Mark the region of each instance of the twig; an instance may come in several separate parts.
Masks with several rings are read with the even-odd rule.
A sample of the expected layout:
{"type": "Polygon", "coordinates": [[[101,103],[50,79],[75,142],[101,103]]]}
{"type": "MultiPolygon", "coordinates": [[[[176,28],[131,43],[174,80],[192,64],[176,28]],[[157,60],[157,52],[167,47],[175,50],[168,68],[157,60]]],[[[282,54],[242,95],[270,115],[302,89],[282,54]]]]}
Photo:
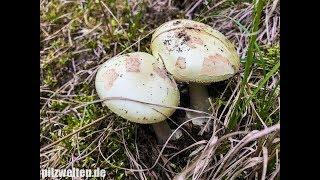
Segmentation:
{"type": "MultiPolygon", "coordinates": [[[[105,19],[106,21],[108,17],[106,12],[104,10],[100,0],[99,0],[99,4],[100,8],[102,11],[104,15],[105,19]]],[[[110,37],[114,37],[113,36],[112,32],[109,26],[109,24],[105,25],[107,26],[108,32],[110,36],[110,37]]]]}
{"type": "Polygon", "coordinates": [[[189,18],[187,19],[192,19],[192,14],[195,9],[196,8],[201,4],[203,0],[198,0],[193,6],[193,7],[189,9],[185,15],[187,17],[189,18]]]}
{"type": "Polygon", "coordinates": [[[232,156],[236,154],[239,150],[247,144],[254,140],[255,140],[271,133],[275,131],[279,131],[280,129],[280,124],[277,124],[270,127],[264,129],[260,131],[254,131],[249,134],[244,138],[230,151],[228,153],[224,158],[224,160],[219,167],[216,172],[213,178],[215,178],[222,167],[223,171],[226,167],[232,156]]]}
{"type": "Polygon", "coordinates": [[[266,179],[266,175],[268,160],[268,149],[265,147],[262,148],[263,154],[263,169],[262,173],[261,180],[265,180],[266,179]]]}
{"type": "Polygon", "coordinates": [[[214,5],[207,10],[203,15],[204,15],[211,11],[215,8],[219,6],[228,0],[223,0],[219,2],[214,5]]]}
{"type": "Polygon", "coordinates": [[[89,102],[83,104],[73,108],[65,112],[66,113],[67,113],[76,109],[87,106],[91,104],[92,104],[105,101],[120,100],[126,100],[130,101],[144,104],[157,106],[165,108],[170,108],[182,110],[188,111],[196,113],[203,114],[207,115],[211,117],[211,114],[208,113],[203,111],[193,110],[195,109],[186,108],[175,106],[170,106],[158,104],[146,102],[141,101],[128,98],[122,97],[107,97],[102,99],[89,102]]]}
{"type": "Polygon", "coordinates": [[[108,164],[112,166],[120,169],[134,172],[145,171],[149,171],[155,167],[158,163],[160,159],[162,154],[168,143],[173,136],[179,128],[186,124],[187,123],[193,120],[198,119],[205,118],[209,118],[206,116],[202,116],[204,117],[198,117],[190,119],[182,123],[178,128],[174,130],[170,136],[169,136],[167,140],[164,144],[156,160],[153,165],[149,168],[143,169],[133,169],[125,168],[118,166],[115,165],[107,161],[108,164]]]}
{"type": "MultiPolygon", "coordinates": [[[[198,162],[198,161],[202,159],[204,155],[206,155],[205,151],[203,149],[203,153],[196,159],[198,160],[194,160],[194,162],[190,165],[184,168],[184,170],[178,175],[173,179],[179,180],[180,179],[185,179],[189,177],[189,173],[195,168],[198,162]]],[[[216,146],[222,142],[224,140],[230,137],[241,134],[245,134],[249,132],[242,131],[238,131],[238,132],[231,133],[223,136],[217,140],[215,144],[211,144],[211,146],[216,146]]],[[[208,147],[208,144],[207,145],[208,147]]]]}

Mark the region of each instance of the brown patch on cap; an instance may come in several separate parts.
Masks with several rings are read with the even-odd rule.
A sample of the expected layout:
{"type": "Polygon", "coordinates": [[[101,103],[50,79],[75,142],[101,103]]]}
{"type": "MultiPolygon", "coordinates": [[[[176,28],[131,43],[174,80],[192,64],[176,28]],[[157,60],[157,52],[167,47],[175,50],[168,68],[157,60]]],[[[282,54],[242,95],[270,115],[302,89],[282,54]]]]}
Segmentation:
{"type": "Polygon", "coordinates": [[[126,61],[125,67],[126,65],[126,71],[129,72],[140,72],[140,68],[141,60],[139,56],[130,56],[126,58],[125,63],[126,61]]]}
{"type": "Polygon", "coordinates": [[[153,69],[157,75],[158,75],[162,78],[164,79],[168,79],[170,83],[171,86],[176,87],[177,85],[175,81],[172,77],[168,76],[167,70],[163,68],[158,67],[156,64],[154,64],[153,69]]]}
{"type": "Polygon", "coordinates": [[[186,42],[187,45],[191,48],[196,48],[196,45],[203,45],[204,44],[202,39],[198,37],[191,37],[189,41],[186,42]]]}
{"type": "Polygon", "coordinates": [[[165,69],[159,68],[156,64],[155,66],[154,64],[153,69],[157,75],[158,75],[162,78],[164,79],[167,78],[167,71],[165,69]]]}
{"type": "Polygon", "coordinates": [[[215,54],[217,55],[211,55],[207,57],[204,59],[201,71],[202,75],[203,74],[211,75],[215,73],[214,70],[217,62],[218,63],[220,61],[224,61],[222,62],[226,64],[230,64],[230,63],[227,58],[224,57],[219,54],[215,54]]]}
{"type": "Polygon", "coordinates": [[[105,81],[105,85],[104,85],[106,90],[110,90],[113,85],[114,81],[118,78],[119,74],[117,73],[115,69],[109,69],[111,70],[107,70],[105,73],[104,77],[105,81]]]}
{"type": "Polygon", "coordinates": [[[164,68],[159,67],[157,64],[153,64],[153,69],[155,73],[156,74],[160,76],[160,77],[164,79],[168,79],[170,83],[171,86],[176,87],[177,85],[173,78],[172,77],[168,75],[168,71],[164,68]]]}
{"type": "Polygon", "coordinates": [[[186,67],[186,63],[185,58],[181,57],[178,57],[177,62],[176,60],[175,66],[181,69],[185,69],[186,67]]]}

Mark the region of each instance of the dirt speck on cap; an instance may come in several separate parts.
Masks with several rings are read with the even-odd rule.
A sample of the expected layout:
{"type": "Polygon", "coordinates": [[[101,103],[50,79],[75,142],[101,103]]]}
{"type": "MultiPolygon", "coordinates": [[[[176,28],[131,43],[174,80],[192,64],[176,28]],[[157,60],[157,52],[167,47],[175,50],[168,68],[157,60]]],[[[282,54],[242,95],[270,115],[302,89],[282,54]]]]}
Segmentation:
{"type": "Polygon", "coordinates": [[[186,69],[186,63],[185,58],[181,57],[178,57],[175,64],[176,67],[182,69],[186,69]]]}
{"type": "Polygon", "coordinates": [[[185,44],[191,48],[196,48],[197,45],[204,45],[204,43],[202,39],[198,37],[195,37],[190,35],[186,32],[182,30],[182,31],[175,32],[175,37],[182,39],[182,41],[181,45],[184,44],[185,44]]]}
{"type": "Polygon", "coordinates": [[[164,45],[171,45],[171,41],[173,40],[170,39],[165,39],[163,42],[164,45]]]}
{"type": "Polygon", "coordinates": [[[174,22],[173,21],[173,25],[177,25],[181,23],[181,21],[179,20],[174,22]]]}
{"type": "Polygon", "coordinates": [[[226,64],[230,64],[230,62],[224,57],[219,54],[215,54],[217,55],[211,55],[207,57],[204,59],[201,71],[202,75],[203,74],[211,75],[215,73],[214,71],[216,64],[217,63],[222,61],[222,62],[226,64]]]}
{"type": "Polygon", "coordinates": [[[113,85],[115,80],[117,79],[119,75],[116,71],[115,69],[110,69],[106,71],[104,76],[105,82],[104,86],[107,91],[110,90],[113,85]]]}
{"type": "Polygon", "coordinates": [[[180,30],[182,31],[178,31],[174,32],[175,37],[178,38],[182,38],[183,40],[183,42],[189,41],[190,40],[190,36],[184,31],[186,30],[180,30]]]}
{"type": "Polygon", "coordinates": [[[126,71],[129,72],[140,72],[140,68],[141,60],[139,56],[131,56],[127,57],[125,61],[126,63],[126,71]]]}

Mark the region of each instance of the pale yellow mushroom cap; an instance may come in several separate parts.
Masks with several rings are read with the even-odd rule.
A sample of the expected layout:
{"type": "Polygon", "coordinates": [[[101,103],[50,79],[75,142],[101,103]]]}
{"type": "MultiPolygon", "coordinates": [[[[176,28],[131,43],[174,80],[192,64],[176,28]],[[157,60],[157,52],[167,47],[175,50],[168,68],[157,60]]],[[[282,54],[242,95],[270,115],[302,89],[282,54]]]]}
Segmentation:
{"type": "MultiPolygon", "coordinates": [[[[162,63],[149,54],[142,52],[136,52],[114,57],[102,64],[98,71],[96,76],[95,85],[98,96],[102,99],[110,97],[121,97],[135,100],[154,104],[158,104],[166,106],[178,106],[180,98],[179,92],[175,81],[169,77],[162,63]]],[[[175,112],[175,108],[166,108],[153,105],[144,104],[127,100],[108,100],[103,102],[109,109],[118,115],[130,121],[145,124],[156,123],[164,120],[175,112]]]]}
{"type": "Polygon", "coordinates": [[[202,23],[184,19],[179,19],[167,22],[161,25],[155,32],[152,37],[151,49],[154,56],[163,60],[168,71],[173,75],[176,80],[186,82],[210,83],[224,80],[229,78],[239,71],[240,65],[240,59],[233,44],[221,33],[202,23]]]}

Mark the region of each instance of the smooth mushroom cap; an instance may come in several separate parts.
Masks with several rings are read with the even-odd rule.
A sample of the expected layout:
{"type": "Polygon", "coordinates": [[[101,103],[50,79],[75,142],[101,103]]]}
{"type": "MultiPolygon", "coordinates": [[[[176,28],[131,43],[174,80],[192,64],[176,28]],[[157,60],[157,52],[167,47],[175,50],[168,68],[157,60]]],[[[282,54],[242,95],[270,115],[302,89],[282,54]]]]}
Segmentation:
{"type": "MultiPolygon", "coordinates": [[[[122,97],[144,102],[169,106],[178,106],[180,98],[179,92],[175,81],[167,75],[167,72],[164,68],[163,64],[151,55],[143,52],[136,52],[123,55],[117,56],[108,60],[102,64],[97,73],[95,83],[97,94],[101,99],[111,97],[122,97]]],[[[135,102],[127,100],[108,100],[103,102],[109,109],[118,115],[130,121],[143,124],[156,123],[164,120],[176,110],[172,108],[167,108],[135,102]]]]}
{"type": "Polygon", "coordinates": [[[190,20],[180,19],[174,20],[165,23],[158,28],[153,35],[151,46],[152,54],[156,57],[162,59],[168,71],[173,75],[176,80],[185,82],[208,83],[220,81],[230,78],[237,72],[239,71],[240,63],[240,59],[233,44],[221,33],[204,24],[190,20]]]}

